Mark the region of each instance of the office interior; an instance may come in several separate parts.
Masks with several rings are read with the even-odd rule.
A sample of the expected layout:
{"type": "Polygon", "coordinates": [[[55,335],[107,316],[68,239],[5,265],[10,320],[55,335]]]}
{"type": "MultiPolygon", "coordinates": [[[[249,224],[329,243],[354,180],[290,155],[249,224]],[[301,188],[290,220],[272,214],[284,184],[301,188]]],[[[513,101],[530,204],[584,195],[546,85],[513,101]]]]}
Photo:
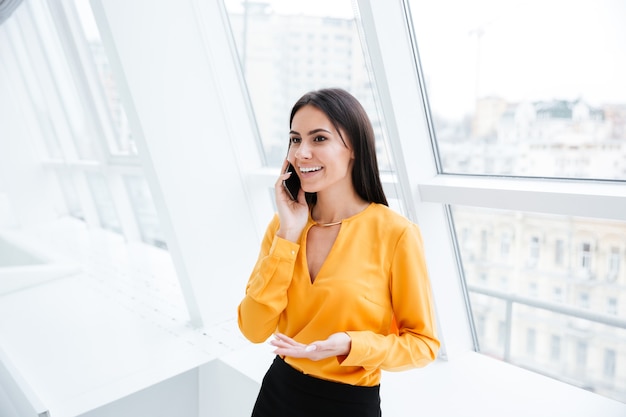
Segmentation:
{"type": "Polygon", "coordinates": [[[623,88],[626,2],[618,1],[508,1],[336,0],[332,1],[136,0],[0,0],[0,416],[7,417],[247,416],[273,356],[271,345],[249,343],[237,328],[237,310],[266,228],[275,211],[273,190],[287,147],[290,106],[307,91],[328,87],[345,88],[362,102],[375,128],[381,176],[390,207],[420,225],[442,346],[434,364],[404,372],[383,372],[381,391],[383,415],[395,417],[551,416],[625,416],[626,408],[626,92],[623,88]]]}

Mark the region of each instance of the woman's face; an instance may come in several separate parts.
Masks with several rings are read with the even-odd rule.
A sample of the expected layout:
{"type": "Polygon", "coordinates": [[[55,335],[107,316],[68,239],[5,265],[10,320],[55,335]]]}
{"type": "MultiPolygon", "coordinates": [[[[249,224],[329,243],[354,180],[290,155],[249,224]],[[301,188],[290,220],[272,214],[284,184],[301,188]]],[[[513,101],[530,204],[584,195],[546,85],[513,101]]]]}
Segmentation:
{"type": "Polygon", "coordinates": [[[345,140],[345,144],[335,127],[323,111],[312,105],[305,105],[296,112],[291,123],[290,144],[288,159],[294,166],[299,177],[304,191],[311,193],[329,190],[346,191],[352,188],[352,181],[351,174],[354,156],[349,139],[342,130],[342,135],[345,140]]]}

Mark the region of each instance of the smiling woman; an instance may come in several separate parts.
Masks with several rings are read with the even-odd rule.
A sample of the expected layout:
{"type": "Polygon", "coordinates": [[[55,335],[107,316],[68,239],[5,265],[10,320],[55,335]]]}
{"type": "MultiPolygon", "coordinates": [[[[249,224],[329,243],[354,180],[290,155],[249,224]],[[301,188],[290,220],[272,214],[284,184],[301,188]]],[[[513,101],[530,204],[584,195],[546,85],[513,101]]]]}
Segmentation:
{"type": "Polygon", "coordinates": [[[276,214],[267,229],[258,259],[247,285],[246,294],[239,307],[239,326],[245,336],[254,342],[263,342],[273,334],[276,359],[265,376],[252,416],[380,416],[379,389],[381,370],[399,370],[424,366],[435,359],[439,346],[435,330],[433,309],[420,232],[417,226],[388,208],[379,176],[372,127],[361,104],[345,90],[326,89],[306,93],[292,108],[290,122],[290,148],[283,169],[290,163],[296,168],[294,173],[281,174],[275,184],[276,214]],[[290,175],[298,175],[303,185],[296,200],[291,200],[281,183],[290,175]]]}
{"type": "MultiPolygon", "coordinates": [[[[335,173],[338,177],[341,173],[349,181],[342,183],[350,189],[353,187],[357,194],[365,201],[372,201],[387,205],[387,201],[382,188],[378,172],[378,164],[375,145],[375,137],[371,122],[363,107],[352,95],[341,89],[328,89],[318,93],[312,92],[304,95],[292,108],[290,119],[291,128],[288,158],[290,163],[303,166],[307,171],[316,167],[309,165],[320,160],[314,158],[328,159],[331,163],[338,154],[343,161],[347,171],[335,173]],[[304,138],[298,131],[308,132],[304,138]]],[[[304,189],[310,193],[306,200],[312,205],[316,202],[316,191],[304,189]]],[[[336,190],[341,193],[347,190],[336,190]]]]}

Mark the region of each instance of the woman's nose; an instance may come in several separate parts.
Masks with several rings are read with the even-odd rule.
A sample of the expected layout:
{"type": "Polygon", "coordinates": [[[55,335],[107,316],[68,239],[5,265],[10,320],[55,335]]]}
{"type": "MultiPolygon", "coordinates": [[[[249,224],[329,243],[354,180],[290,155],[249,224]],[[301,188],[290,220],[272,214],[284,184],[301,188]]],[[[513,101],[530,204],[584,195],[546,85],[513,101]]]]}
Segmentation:
{"type": "Polygon", "coordinates": [[[298,147],[295,153],[295,157],[299,159],[309,159],[311,156],[311,154],[309,146],[304,142],[302,142],[298,147]]]}

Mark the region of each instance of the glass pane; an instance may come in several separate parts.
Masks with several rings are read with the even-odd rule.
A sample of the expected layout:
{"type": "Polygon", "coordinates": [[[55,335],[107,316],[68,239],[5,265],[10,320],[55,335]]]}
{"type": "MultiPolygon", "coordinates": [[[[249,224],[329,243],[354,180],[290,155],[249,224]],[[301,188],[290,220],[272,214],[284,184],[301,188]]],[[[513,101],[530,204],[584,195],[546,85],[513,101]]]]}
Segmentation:
{"type": "Polygon", "coordinates": [[[225,0],[229,13],[231,26],[238,50],[259,129],[267,165],[279,166],[287,155],[289,114],[292,106],[306,91],[329,87],[339,87],[347,90],[361,102],[370,117],[376,134],[380,170],[390,170],[391,166],[383,129],[376,105],[375,91],[360,40],[352,2],[348,0],[305,2],[268,1],[263,3],[234,0],[225,0]]]}
{"type": "Polygon", "coordinates": [[[626,346],[623,342],[626,338],[626,239],[626,222],[609,221],[585,218],[471,208],[458,206],[453,208],[453,217],[480,349],[483,353],[620,401],[626,401],[626,346]]]}
{"type": "Polygon", "coordinates": [[[166,249],[167,245],[161,229],[158,217],[150,191],[147,183],[143,177],[127,175],[124,179],[131,203],[140,231],[141,236],[143,241],[158,247],[166,249]]]}
{"type": "MultiPolygon", "coordinates": [[[[51,112],[47,110],[46,99],[44,95],[30,58],[26,53],[28,45],[18,29],[17,17],[3,23],[3,29],[5,29],[8,35],[9,42],[6,43],[2,53],[6,63],[12,62],[19,69],[18,73],[21,77],[23,84],[24,92],[23,96],[29,101],[27,105],[31,107],[37,123],[30,127],[37,130],[37,136],[43,138],[44,150],[45,156],[52,159],[61,159],[63,156],[52,120],[52,116],[51,112]]],[[[21,90],[22,86],[16,79],[15,88],[21,90]]],[[[23,8],[14,13],[22,14],[23,8]]]]}
{"type": "Polygon", "coordinates": [[[97,143],[90,127],[88,115],[79,97],[79,85],[75,84],[75,79],[70,68],[58,35],[53,24],[46,2],[40,0],[29,3],[32,17],[33,29],[39,32],[38,43],[42,43],[43,61],[50,70],[50,80],[52,89],[58,96],[62,120],[68,125],[69,133],[79,158],[89,160],[96,160],[98,156],[97,143]]]}
{"type": "Polygon", "coordinates": [[[107,120],[103,121],[113,129],[113,138],[108,138],[109,152],[114,155],[137,155],[136,145],[131,133],[128,121],[108,59],[105,53],[97,26],[88,0],[74,0],[79,19],[93,59],[93,65],[96,69],[102,94],[96,96],[105,98],[108,114],[102,116],[107,120]]]}
{"type": "Polygon", "coordinates": [[[461,0],[429,1],[409,0],[422,68],[424,72],[442,170],[447,173],[511,175],[517,176],[608,179],[626,179],[626,89],[622,88],[626,64],[623,44],[626,34],[623,18],[626,14],[626,2],[606,0],[596,1],[525,1],[503,2],[484,0],[468,2],[461,0]]]}
{"type": "Polygon", "coordinates": [[[103,174],[91,172],[86,172],[85,176],[92,195],[102,228],[110,230],[122,234],[122,228],[113,199],[105,178],[103,174]]]}
{"type": "Polygon", "coordinates": [[[40,67],[41,55],[38,51],[39,47],[33,39],[25,36],[25,28],[28,17],[28,9],[23,6],[15,11],[14,18],[10,19],[3,24],[10,37],[9,48],[4,50],[7,55],[3,55],[9,61],[13,61],[19,66],[26,92],[39,126],[40,135],[43,139],[47,156],[53,159],[59,159],[64,156],[58,139],[66,130],[61,124],[58,115],[58,105],[46,92],[50,90],[50,83],[46,75],[50,75],[45,71],[35,71],[40,67]],[[8,55],[12,52],[12,57],[8,55]]]}

